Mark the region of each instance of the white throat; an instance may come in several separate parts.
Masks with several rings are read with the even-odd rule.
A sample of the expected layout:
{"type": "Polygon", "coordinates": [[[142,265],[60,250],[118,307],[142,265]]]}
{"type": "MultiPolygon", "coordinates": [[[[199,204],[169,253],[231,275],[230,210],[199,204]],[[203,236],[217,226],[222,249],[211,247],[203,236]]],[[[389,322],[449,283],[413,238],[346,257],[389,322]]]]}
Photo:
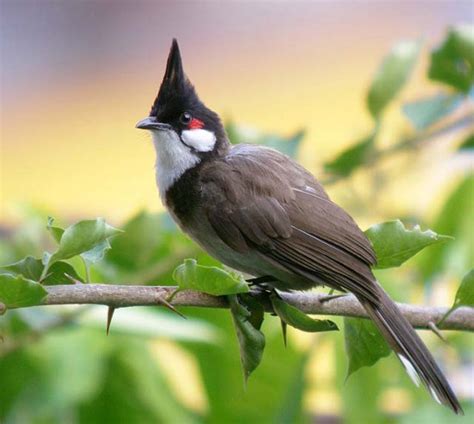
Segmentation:
{"type": "Polygon", "coordinates": [[[190,147],[184,145],[179,138],[178,134],[173,131],[155,131],[151,131],[156,153],[156,181],[163,204],[166,204],[166,192],[188,169],[192,168],[200,162],[200,158],[193,152],[190,147]]]}

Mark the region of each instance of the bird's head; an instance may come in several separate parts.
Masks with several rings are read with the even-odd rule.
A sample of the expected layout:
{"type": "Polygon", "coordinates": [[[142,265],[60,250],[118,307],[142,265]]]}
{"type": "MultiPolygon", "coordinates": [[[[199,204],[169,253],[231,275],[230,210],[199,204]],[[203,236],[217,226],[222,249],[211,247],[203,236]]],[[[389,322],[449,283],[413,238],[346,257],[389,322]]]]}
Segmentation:
{"type": "Polygon", "coordinates": [[[195,156],[200,160],[204,158],[222,154],[226,151],[229,143],[219,116],[203,104],[199,98],[193,86],[184,72],[179,47],[176,39],[174,39],[169,54],[165,74],[158,93],[148,117],[137,123],[136,128],[149,130],[152,132],[158,154],[175,154],[188,153],[195,156]],[[164,152],[163,149],[176,151],[164,152]]]}

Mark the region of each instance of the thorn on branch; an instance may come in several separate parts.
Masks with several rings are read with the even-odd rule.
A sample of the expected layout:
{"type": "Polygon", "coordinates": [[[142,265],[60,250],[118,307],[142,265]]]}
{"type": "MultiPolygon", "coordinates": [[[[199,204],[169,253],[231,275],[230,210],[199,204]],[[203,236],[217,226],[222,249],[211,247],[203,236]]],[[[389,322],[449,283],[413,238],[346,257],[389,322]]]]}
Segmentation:
{"type": "Polygon", "coordinates": [[[169,303],[171,303],[174,298],[174,297],[182,290],[178,287],[168,295],[165,300],[169,303]]]}
{"type": "Polygon", "coordinates": [[[436,336],[438,336],[443,342],[447,343],[447,341],[443,335],[440,330],[433,321],[429,321],[428,324],[428,326],[436,336]]]}
{"type": "Polygon", "coordinates": [[[79,280],[66,273],[64,273],[65,277],[72,282],[72,283],[77,285],[78,284],[82,285],[83,283],[79,280]]]}
{"type": "MultiPolygon", "coordinates": [[[[167,308],[173,312],[177,314],[182,317],[182,318],[187,319],[186,316],[176,309],[167,299],[160,297],[158,297],[158,303],[167,308]]],[[[177,290],[167,297],[174,297],[178,290],[177,290]]]]}
{"type": "MultiPolygon", "coordinates": [[[[78,284],[47,285],[47,294],[41,302],[42,305],[90,304],[113,305],[117,307],[136,306],[156,306],[160,304],[183,317],[170,303],[167,296],[174,291],[177,287],[165,286],[149,286],[102,284],[78,284]]],[[[474,308],[466,307],[458,308],[447,316],[448,308],[404,304],[398,303],[399,308],[416,329],[432,329],[428,322],[433,321],[438,329],[449,330],[474,332],[474,308]],[[441,325],[439,321],[444,317],[441,325]]],[[[345,316],[367,318],[367,314],[358,300],[352,295],[347,295],[337,302],[328,302],[336,296],[330,297],[315,293],[295,293],[281,293],[282,299],[286,302],[309,314],[345,316]]],[[[174,298],[173,303],[180,306],[186,306],[216,308],[229,308],[228,304],[223,298],[187,290],[174,298]]],[[[264,302],[264,308],[267,313],[272,313],[272,306],[270,302],[264,302]]],[[[251,294],[264,297],[257,289],[252,289],[251,294]]],[[[17,308],[13,306],[7,309],[17,308]]]]}
{"type": "Polygon", "coordinates": [[[282,331],[284,346],[287,347],[287,325],[284,321],[280,319],[280,320],[282,331]]]}
{"type": "Polygon", "coordinates": [[[345,294],[331,294],[323,296],[322,295],[319,299],[320,304],[321,303],[325,303],[338,298],[343,297],[348,295],[345,294]]]}
{"type": "Polygon", "coordinates": [[[106,334],[109,335],[110,327],[114,313],[116,308],[115,307],[109,306],[108,308],[107,319],[106,330],[106,334]]]}

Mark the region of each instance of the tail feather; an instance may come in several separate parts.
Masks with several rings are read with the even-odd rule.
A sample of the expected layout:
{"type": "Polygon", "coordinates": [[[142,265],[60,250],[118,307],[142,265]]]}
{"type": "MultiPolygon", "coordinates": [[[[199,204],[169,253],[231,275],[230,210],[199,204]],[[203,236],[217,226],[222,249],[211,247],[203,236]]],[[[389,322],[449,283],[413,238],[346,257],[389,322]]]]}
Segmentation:
{"type": "Polygon", "coordinates": [[[412,380],[418,387],[420,379],[427,388],[432,396],[438,403],[443,404],[451,408],[456,414],[463,414],[462,408],[454,393],[439,367],[423,342],[406,318],[402,314],[396,305],[383,290],[379,285],[379,300],[376,304],[363,299],[359,299],[364,307],[379,329],[386,340],[395,352],[412,380]]]}

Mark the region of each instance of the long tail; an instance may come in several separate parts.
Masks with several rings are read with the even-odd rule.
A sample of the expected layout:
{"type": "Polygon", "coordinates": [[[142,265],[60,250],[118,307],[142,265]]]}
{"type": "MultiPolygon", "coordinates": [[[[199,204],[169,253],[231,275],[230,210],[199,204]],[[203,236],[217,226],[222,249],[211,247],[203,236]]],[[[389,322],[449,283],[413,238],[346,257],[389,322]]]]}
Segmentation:
{"type": "Polygon", "coordinates": [[[457,414],[463,414],[462,408],[449,384],[429,351],[414,329],[395,304],[377,283],[379,289],[380,303],[375,304],[366,300],[358,298],[381,332],[387,342],[395,352],[413,381],[418,387],[420,379],[422,381],[436,401],[449,407],[457,414]]]}

